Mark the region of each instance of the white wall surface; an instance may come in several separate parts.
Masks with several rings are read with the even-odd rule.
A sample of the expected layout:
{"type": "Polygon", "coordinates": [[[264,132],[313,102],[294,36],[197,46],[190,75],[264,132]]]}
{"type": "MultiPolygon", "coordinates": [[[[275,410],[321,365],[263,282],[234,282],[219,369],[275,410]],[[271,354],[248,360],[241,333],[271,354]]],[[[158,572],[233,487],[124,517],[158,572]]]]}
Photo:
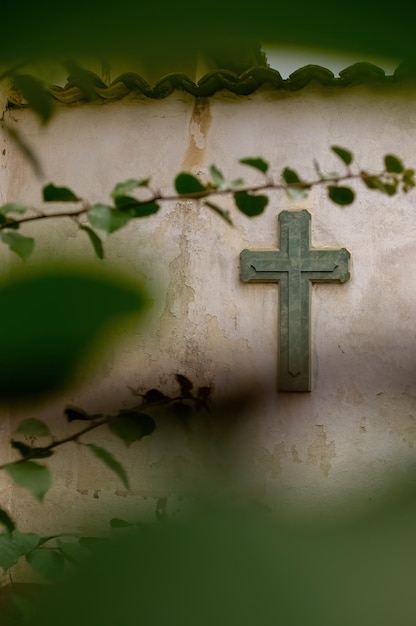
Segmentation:
{"type": "MultiPolygon", "coordinates": [[[[182,373],[198,385],[213,386],[215,399],[231,391],[256,390],[256,403],[240,411],[224,411],[224,428],[197,417],[191,423],[191,432],[160,416],[156,433],[127,449],[107,433],[94,434],[84,440],[100,442],[124,462],[133,487],[127,493],[117,477],[79,446],[69,444],[49,460],[55,483],[42,504],[1,476],[0,495],[22,529],[45,533],[62,530],[89,531],[98,523],[104,527],[111,517],[152,518],[159,499],[167,498],[168,515],[179,509],[181,492],[213,479],[217,490],[242,491],[273,508],[289,502],[304,512],[323,510],[335,512],[376,503],[389,479],[404,479],[414,471],[416,431],[415,337],[416,193],[389,198],[357,186],[357,201],[344,209],[327,201],[324,190],[316,188],[304,202],[289,201],[281,192],[274,193],[264,214],[252,220],[237,212],[229,200],[220,201],[232,211],[233,229],[207,208],[192,201],[167,202],[156,216],[136,221],[104,241],[108,258],[95,264],[121,267],[144,279],[155,303],[145,325],[125,335],[92,375],[82,377],[64,396],[35,406],[25,414],[13,412],[10,434],[23,416],[44,419],[57,434],[69,433],[76,425],[65,425],[62,408],[69,403],[93,412],[114,412],[138,403],[129,388],[175,390],[174,373],[182,373]],[[274,284],[242,284],[239,279],[240,250],[278,247],[277,216],[281,210],[306,208],[312,215],[312,247],[347,248],[351,253],[351,279],[345,284],[317,284],[312,287],[312,342],[313,388],[311,394],[276,392],[278,359],[278,287],[274,284]],[[215,442],[205,436],[208,431],[219,434],[215,442]]],[[[132,96],[117,103],[61,106],[48,126],[40,127],[30,110],[9,110],[4,116],[36,148],[46,175],[40,182],[14,145],[2,138],[5,154],[0,154],[0,202],[19,200],[42,209],[40,188],[47,182],[68,186],[91,202],[107,201],[114,184],[126,179],[151,175],[154,186],[169,194],[175,174],[184,169],[204,178],[213,162],[229,177],[244,176],[247,181],[260,182],[260,174],[237,163],[244,156],[264,156],[277,180],[286,164],[314,179],[313,158],[328,172],[343,166],[330,149],[331,144],[350,148],[361,168],[381,169],[383,155],[392,152],[414,166],[416,133],[415,91],[406,87],[323,88],[312,85],[294,93],[263,90],[246,98],[224,92],[200,101],[180,92],[158,102],[132,96]]],[[[60,255],[90,254],[88,240],[69,219],[23,227],[21,233],[36,236],[37,247],[33,260],[60,255]]],[[[1,423],[1,459],[10,459],[6,415],[1,423]]],[[[11,255],[2,249],[1,258],[8,264],[11,255]]]]}

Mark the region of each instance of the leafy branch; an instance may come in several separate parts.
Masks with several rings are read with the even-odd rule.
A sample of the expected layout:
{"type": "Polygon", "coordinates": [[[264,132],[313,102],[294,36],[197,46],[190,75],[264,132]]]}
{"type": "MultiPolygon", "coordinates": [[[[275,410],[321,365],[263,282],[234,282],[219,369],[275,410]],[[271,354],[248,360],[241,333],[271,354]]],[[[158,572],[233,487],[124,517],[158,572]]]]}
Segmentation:
{"type": "Polygon", "coordinates": [[[343,163],[346,172],[325,174],[315,160],[316,177],[306,181],[293,169],[285,166],[277,182],[269,173],[270,164],[262,158],[243,158],[239,162],[260,172],[266,178],[262,184],[249,185],[241,178],[228,181],[215,164],[209,168],[210,178],[205,184],[190,172],[179,172],[174,181],[175,194],[163,194],[150,186],[150,179],[129,179],[116,185],[111,193],[111,203],[96,203],[92,205],[69,188],[56,186],[51,183],[42,188],[43,201],[47,203],[81,203],[81,208],[71,211],[45,213],[17,201],[0,206],[0,239],[25,261],[32,253],[35,243],[33,239],[17,232],[23,224],[41,220],[70,218],[77,224],[80,230],[86,233],[98,258],[104,258],[104,247],[98,232],[113,233],[123,228],[133,219],[148,217],[158,212],[162,203],[187,199],[201,202],[232,225],[231,213],[212,200],[224,197],[232,197],[236,208],[248,217],[254,217],[263,213],[269,202],[269,197],[261,192],[284,191],[290,199],[301,200],[307,197],[312,188],[319,186],[325,187],[329,200],[340,206],[348,206],[355,201],[355,192],[346,182],[361,181],[366,188],[391,196],[399,192],[407,193],[416,185],[414,169],[407,168],[399,158],[391,154],[384,156],[384,169],[376,174],[353,166],[353,154],[349,150],[333,145],[332,150],[343,163]],[[31,215],[24,215],[31,210],[35,212],[31,215]]]}

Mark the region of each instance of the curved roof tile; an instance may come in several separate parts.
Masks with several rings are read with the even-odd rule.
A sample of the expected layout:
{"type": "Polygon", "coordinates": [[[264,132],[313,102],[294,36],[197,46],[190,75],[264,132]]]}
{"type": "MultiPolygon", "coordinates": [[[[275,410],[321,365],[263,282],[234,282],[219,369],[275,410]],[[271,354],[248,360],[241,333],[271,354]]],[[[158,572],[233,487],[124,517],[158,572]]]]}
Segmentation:
{"type": "MultiPolygon", "coordinates": [[[[405,81],[416,79],[416,66],[403,63],[397,67],[393,75],[387,76],[383,69],[370,63],[362,62],[350,66],[339,72],[338,78],[328,69],[315,65],[308,65],[300,68],[291,74],[287,79],[283,79],[277,70],[264,66],[257,66],[248,69],[240,75],[225,69],[217,69],[206,74],[196,83],[183,73],[172,73],[161,78],[153,87],[141,75],[131,72],[123,73],[107,86],[96,73],[84,70],[82,74],[82,79],[69,77],[68,81],[64,87],[53,85],[47,88],[54,100],[67,104],[90,101],[94,99],[105,101],[118,101],[132,93],[140,94],[151,99],[160,99],[168,97],[176,90],[181,90],[196,97],[209,97],[224,89],[236,95],[247,96],[262,88],[291,91],[299,90],[313,82],[326,87],[348,87],[359,84],[401,84],[405,81]]],[[[21,102],[11,100],[11,106],[22,106],[21,102]]]]}

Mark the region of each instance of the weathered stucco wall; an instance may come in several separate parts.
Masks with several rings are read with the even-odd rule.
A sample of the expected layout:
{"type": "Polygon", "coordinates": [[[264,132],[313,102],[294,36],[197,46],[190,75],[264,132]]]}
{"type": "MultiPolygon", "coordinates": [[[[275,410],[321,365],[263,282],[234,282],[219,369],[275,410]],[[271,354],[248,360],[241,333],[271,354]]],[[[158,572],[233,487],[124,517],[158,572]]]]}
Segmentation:
{"type": "MultiPolygon", "coordinates": [[[[235,225],[233,229],[207,208],[192,201],[167,202],[156,216],[138,220],[106,239],[106,261],[96,261],[97,266],[114,264],[144,279],[155,303],[144,325],[121,337],[120,346],[110,350],[95,372],[77,383],[65,396],[34,406],[26,415],[46,420],[56,433],[71,432],[63,417],[63,407],[69,403],[93,412],[114,411],[138,402],[129,388],[174,390],[174,373],[182,373],[198,385],[213,386],[215,399],[229,392],[256,391],[256,401],[237,410],[223,409],[224,428],[214,419],[195,417],[189,432],[169,418],[160,417],[156,433],[127,449],[105,433],[91,435],[91,441],[100,441],[125,463],[133,488],[128,494],[114,475],[78,445],[67,445],[50,460],[55,483],[41,505],[1,476],[0,495],[23,529],[47,533],[62,529],[86,531],[114,516],[138,519],[166,503],[168,514],[177,510],[184,487],[217,475],[217,489],[238,488],[274,508],[283,500],[303,508],[350,509],[353,504],[370,506],[380,497],[386,480],[407,477],[415,468],[416,404],[414,327],[416,246],[415,193],[389,198],[360,188],[356,202],[345,209],[328,202],[324,190],[316,188],[305,201],[295,202],[274,191],[265,214],[250,220],[222,200],[230,208],[235,225]],[[239,279],[239,253],[243,250],[278,247],[277,216],[281,210],[306,208],[312,215],[312,247],[347,248],[351,253],[351,279],[345,284],[315,284],[312,289],[312,345],[313,389],[311,393],[278,393],[276,387],[278,360],[278,287],[274,284],[243,284],[239,279]]],[[[152,176],[152,183],[166,193],[172,192],[172,179],[182,169],[204,178],[213,162],[229,177],[244,176],[247,181],[260,182],[261,175],[237,163],[241,157],[264,156],[276,178],[286,164],[314,179],[313,158],[326,171],[343,168],[329,147],[335,144],[352,149],[360,168],[381,168],[384,153],[398,154],[410,167],[415,161],[414,147],[416,138],[415,91],[404,86],[325,88],[312,85],[294,93],[263,90],[244,98],[224,92],[202,100],[179,92],[159,101],[130,96],[114,104],[93,103],[58,108],[50,124],[42,128],[29,110],[6,110],[5,119],[22,132],[35,147],[45,170],[45,180],[38,181],[24,158],[7,138],[1,139],[0,202],[19,200],[40,208],[40,187],[47,182],[69,186],[91,202],[106,201],[115,183],[133,177],[152,176]]],[[[70,220],[26,226],[22,232],[37,236],[35,258],[90,254],[88,241],[70,220]]],[[[9,424],[5,415],[0,424],[2,460],[10,457],[7,439],[23,415],[14,411],[9,424]]],[[[1,250],[3,263],[10,263],[10,254],[1,250]]]]}

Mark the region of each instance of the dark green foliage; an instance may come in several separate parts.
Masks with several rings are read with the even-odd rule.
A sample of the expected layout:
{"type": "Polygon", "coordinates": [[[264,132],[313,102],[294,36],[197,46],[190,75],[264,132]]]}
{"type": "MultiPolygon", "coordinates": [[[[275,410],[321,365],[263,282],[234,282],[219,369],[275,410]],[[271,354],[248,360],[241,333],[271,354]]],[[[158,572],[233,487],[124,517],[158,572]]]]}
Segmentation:
{"type": "Polygon", "coordinates": [[[240,211],[249,217],[254,217],[260,215],[264,210],[268,203],[268,197],[263,195],[255,195],[244,191],[234,192],[234,199],[237,206],[240,211]]]}
{"type": "Polygon", "coordinates": [[[66,187],[58,187],[51,183],[43,187],[43,200],[46,202],[78,202],[80,199],[76,196],[72,190],[66,187]]]}
{"type": "Polygon", "coordinates": [[[184,172],[180,172],[175,179],[175,189],[179,195],[201,195],[206,192],[206,188],[202,184],[196,177],[191,174],[184,172]]]}
{"type": "Polygon", "coordinates": [[[134,412],[129,412],[125,413],[121,413],[117,416],[107,418],[107,424],[112,433],[122,439],[126,446],[130,446],[134,442],[139,440],[143,437],[151,434],[155,428],[155,420],[149,415],[144,413],[134,412]]]}
{"type": "Polygon", "coordinates": [[[344,148],[342,148],[338,146],[331,146],[331,148],[335,154],[337,154],[341,159],[347,166],[351,164],[353,159],[353,153],[348,150],[344,148]]]}
{"type": "Polygon", "coordinates": [[[264,159],[260,158],[245,158],[238,161],[242,164],[244,164],[254,168],[262,172],[263,173],[267,173],[269,166],[269,165],[264,159]]]}
{"type": "Polygon", "coordinates": [[[354,201],[355,197],[354,191],[350,188],[341,186],[337,186],[329,185],[328,188],[328,194],[330,199],[335,203],[341,206],[345,206],[350,204],[354,201]]]}
{"type": "Polygon", "coordinates": [[[112,274],[97,274],[79,268],[55,270],[46,266],[28,274],[18,274],[0,283],[0,296],[2,303],[0,310],[0,327],[8,331],[3,334],[0,358],[0,398],[4,400],[20,400],[50,393],[66,384],[83,357],[96,342],[100,331],[123,316],[140,313],[147,305],[147,299],[143,289],[138,285],[127,284],[126,280],[112,274]]]}

